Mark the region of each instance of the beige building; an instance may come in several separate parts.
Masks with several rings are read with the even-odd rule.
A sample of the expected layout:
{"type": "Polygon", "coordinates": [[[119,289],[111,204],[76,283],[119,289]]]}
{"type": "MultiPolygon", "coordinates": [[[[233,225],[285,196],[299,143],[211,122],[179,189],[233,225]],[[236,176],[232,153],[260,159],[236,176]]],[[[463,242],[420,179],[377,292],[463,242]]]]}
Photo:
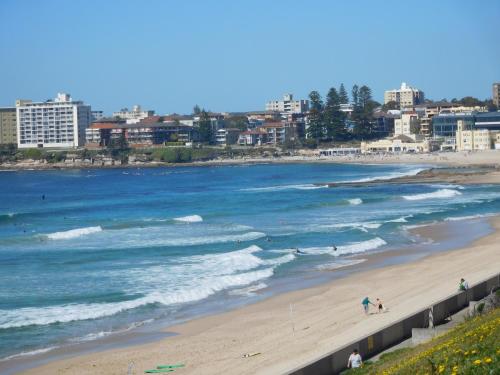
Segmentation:
{"type": "Polygon", "coordinates": [[[458,120],[457,124],[456,139],[456,151],[474,151],[491,150],[493,142],[497,133],[492,133],[486,129],[464,130],[464,124],[463,120],[458,120]]]}
{"type": "Polygon", "coordinates": [[[420,127],[420,134],[427,137],[432,135],[432,117],[442,114],[459,113],[486,112],[488,111],[487,106],[469,106],[457,105],[456,103],[444,102],[436,102],[434,103],[428,103],[421,105],[416,106],[415,109],[419,115],[420,127]]]}
{"type": "Polygon", "coordinates": [[[11,143],[16,144],[17,142],[17,136],[16,107],[10,108],[0,108],[0,144],[7,144],[11,143]]]}
{"type": "Polygon", "coordinates": [[[492,94],[492,99],[494,104],[500,109],[500,83],[494,83],[492,86],[493,91],[492,94]]]}
{"type": "Polygon", "coordinates": [[[361,154],[372,153],[424,153],[433,151],[434,145],[432,140],[415,141],[415,140],[405,135],[400,135],[395,137],[383,139],[371,142],[361,142],[361,154]]]}
{"type": "Polygon", "coordinates": [[[384,104],[391,102],[396,102],[400,108],[411,107],[424,102],[424,92],[418,89],[410,87],[404,81],[400,88],[391,90],[385,91],[384,98],[384,104]]]}
{"type": "Polygon", "coordinates": [[[413,112],[409,113],[403,113],[400,119],[394,119],[394,135],[396,136],[400,135],[404,135],[415,139],[419,129],[419,120],[417,114],[413,112]]]}

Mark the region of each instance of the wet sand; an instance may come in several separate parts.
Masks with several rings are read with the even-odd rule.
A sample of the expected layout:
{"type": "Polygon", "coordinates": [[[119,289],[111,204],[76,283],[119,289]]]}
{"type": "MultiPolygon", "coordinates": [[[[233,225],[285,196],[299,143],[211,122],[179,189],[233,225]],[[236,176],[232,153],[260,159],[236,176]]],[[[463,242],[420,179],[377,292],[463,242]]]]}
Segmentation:
{"type": "MultiPolygon", "coordinates": [[[[180,374],[218,374],[222,373],[241,374],[270,374],[283,373],[380,328],[455,292],[460,278],[465,277],[471,285],[499,272],[500,256],[497,247],[500,240],[500,218],[493,218],[491,222],[495,232],[478,240],[462,249],[444,252],[409,263],[362,271],[317,287],[282,294],[263,301],[227,312],[191,321],[167,329],[179,335],[143,345],[111,350],[55,361],[25,372],[29,374],[126,374],[130,362],[134,362],[135,375],[164,363],[183,363],[187,366],[174,372],[180,374]],[[388,313],[365,316],[362,310],[361,301],[366,295],[373,299],[380,297],[389,309],[388,313]],[[244,353],[261,353],[252,357],[243,358],[244,353]]],[[[441,227],[430,226],[415,229],[418,235],[439,240],[441,227]]]]}

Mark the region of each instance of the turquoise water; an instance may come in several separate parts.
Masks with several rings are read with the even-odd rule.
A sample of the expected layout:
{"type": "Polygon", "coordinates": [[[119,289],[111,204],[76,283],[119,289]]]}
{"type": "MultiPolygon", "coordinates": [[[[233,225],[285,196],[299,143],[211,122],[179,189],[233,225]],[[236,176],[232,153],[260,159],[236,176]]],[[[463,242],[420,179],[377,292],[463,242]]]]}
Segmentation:
{"type": "Polygon", "coordinates": [[[201,312],[255,299],[278,289],[279,283],[295,281],[298,288],[303,280],[332,269],[338,269],[364,260],[352,256],[409,245],[413,240],[405,228],[431,221],[459,221],[500,212],[500,188],[490,185],[469,186],[426,184],[328,188],[317,183],[366,180],[414,174],[423,168],[418,166],[309,164],[53,171],[0,172],[0,359],[91,340],[159,321],[172,322],[189,318],[201,312]]]}

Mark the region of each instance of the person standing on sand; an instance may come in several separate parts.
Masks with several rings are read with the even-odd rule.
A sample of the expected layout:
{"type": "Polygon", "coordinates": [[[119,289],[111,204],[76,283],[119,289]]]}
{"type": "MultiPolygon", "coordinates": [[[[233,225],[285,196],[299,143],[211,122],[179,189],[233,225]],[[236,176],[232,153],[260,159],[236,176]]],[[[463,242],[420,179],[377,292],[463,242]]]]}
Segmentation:
{"type": "Polygon", "coordinates": [[[369,297],[365,297],[362,302],[363,307],[366,315],[368,315],[369,311],[369,304],[375,306],[369,299],[369,297]]]}
{"type": "Polygon", "coordinates": [[[362,358],[358,352],[358,350],[357,349],[353,349],[353,351],[351,355],[349,357],[347,367],[350,368],[360,368],[362,365],[362,358]]]}

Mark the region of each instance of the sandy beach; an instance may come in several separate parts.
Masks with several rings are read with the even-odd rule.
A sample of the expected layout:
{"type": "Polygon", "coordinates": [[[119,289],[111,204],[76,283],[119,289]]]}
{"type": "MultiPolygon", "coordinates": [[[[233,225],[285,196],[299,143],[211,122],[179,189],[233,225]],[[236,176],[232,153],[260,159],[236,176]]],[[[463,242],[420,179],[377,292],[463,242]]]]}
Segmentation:
{"type": "Polygon", "coordinates": [[[132,168],[176,167],[201,166],[240,165],[270,163],[276,164],[299,163],[348,163],[391,164],[423,164],[460,167],[471,166],[500,166],[500,150],[492,150],[477,152],[440,152],[417,154],[365,154],[327,157],[319,156],[319,150],[308,150],[302,149],[296,151],[294,156],[266,157],[256,157],[222,158],[204,161],[181,163],[166,163],[153,161],[149,162],[137,162],[120,165],[108,165],[102,166],[83,163],[42,163],[41,161],[27,160],[14,163],[6,163],[0,164],[0,170],[36,170],[59,169],[132,168]]]}
{"type": "MultiPolygon", "coordinates": [[[[133,361],[136,375],[161,364],[172,363],[182,363],[187,366],[175,372],[181,374],[218,374],[222,373],[241,374],[273,374],[284,373],[401,318],[455,292],[459,278],[465,277],[472,285],[499,272],[500,254],[497,247],[500,240],[500,218],[496,217],[490,220],[495,232],[462,249],[450,251],[426,257],[415,262],[357,273],[318,287],[282,294],[255,304],[224,313],[195,320],[165,329],[179,335],[143,345],[95,353],[57,361],[23,372],[28,374],[126,374],[129,363],[133,361]],[[364,315],[360,300],[366,296],[373,298],[381,298],[389,309],[388,313],[364,315]],[[243,358],[244,353],[261,353],[253,357],[243,358]]],[[[433,230],[429,227],[415,230],[423,237],[433,237],[433,230]]]]}

